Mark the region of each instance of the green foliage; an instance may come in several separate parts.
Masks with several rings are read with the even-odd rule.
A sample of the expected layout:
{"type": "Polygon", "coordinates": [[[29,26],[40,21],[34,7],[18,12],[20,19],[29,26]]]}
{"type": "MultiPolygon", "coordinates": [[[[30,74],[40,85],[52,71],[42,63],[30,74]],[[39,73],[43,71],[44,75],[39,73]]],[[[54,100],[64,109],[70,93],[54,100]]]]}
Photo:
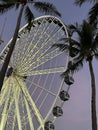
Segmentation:
{"type": "Polygon", "coordinates": [[[98,36],[97,29],[89,23],[88,22],[84,20],[82,24],[80,25],[79,26],[77,22],[75,25],[68,25],[69,29],[72,33],[71,37],[63,39],[64,42],[59,44],[60,43],[53,45],[55,46],[59,48],[60,48],[61,51],[66,51],[64,52],[68,51],[67,52],[69,51],[69,55],[73,58],[73,64],[69,67],[68,67],[67,71],[62,74],[63,75],[71,71],[73,73],[79,71],[83,66],[84,62],[86,62],[93,59],[93,57],[98,58],[98,36]],[[74,38],[74,37],[75,34],[75,37],[78,37],[76,38],[74,38]]]}
{"type": "Polygon", "coordinates": [[[57,11],[56,7],[52,6],[54,5],[47,2],[36,2],[35,1],[34,6],[38,11],[43,13],[44,12],[46,14],[52,14],[57,15],[61,17],[61,14],[57,11]]]}
{"type": "Polygon", "coordinates": [[[28,28],[30,31],[31,27],[31,22],[34,18],[34,14],[33,14],[28,6],[27,5],[24,12],[25,16],[25,20],[26,20],[28,24],[28,28]]]}
{"type": "Polygon", "coordinates": [[[97,27],[98,23],[98,0],[75,0],[75,4],[80,6],[84,3],[86,2],[93,3],[94,4],[92,8],[90,10],[88,14],[89,19],[88,17],[90,24],[91,24],[96,27],[97,27]]]}
{"type": "Polygon", "coordinates": [[[36,2],[33,0],[1,0],[2,3],[0,5],[0,14],[2,14],[6,12],[15,7],[17,10],[21,4],[24,4],[25,6],[24,10],[25,18],[25,19],[28,24],[29,31],[31,27],[31,21],[35,18],[34,15],[29,7],[29,4],[33,5],[33,6],[37,11],[41,13],[50,14],[60,16],[62,15],[59,13],[54,5],[47,2],[36,2]]]}
{"type": "Polygon", "coordinates": [[[8,11],[14,7],[14,4],[9,4],[3,3],[5,4],[0,4],[0,14],[2,14],[8,11]]]}

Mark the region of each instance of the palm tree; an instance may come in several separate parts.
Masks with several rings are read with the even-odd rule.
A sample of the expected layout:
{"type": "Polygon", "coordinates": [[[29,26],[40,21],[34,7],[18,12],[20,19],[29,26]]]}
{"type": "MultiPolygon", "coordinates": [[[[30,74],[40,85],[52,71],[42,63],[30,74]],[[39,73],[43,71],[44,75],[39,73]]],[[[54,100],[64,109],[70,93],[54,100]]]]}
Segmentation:
{"type": "Polygon", "coordinates": [[[75,4],[80,6],[84,3],[86,2],[93,3],[94,4],[92,8],[90,10],[88,14],[89,15],[89,19],[90,23],[96,26],[98,23],[98,0],[75,0],[75,4]]]}
{"type": "Polygon", "coordinates": [[[0,14],[2,14],[6,12],[15,7],[17,10],[20,6],[20,10],[19,15],[17,21],[16,27],[13,37],[10,47],[10,48],[6,57],[3,65],[0,72],[0,91],[1,91],[5,75],[10,59],[11,56],[14,49],[14,47],[16,43],[17,38],[19,29],[20,27],[21,20],[23,12],[25,13],[25,18],[28,23],[28,27],[30,28],[30,24],[32,19],[34,19],[34,15],[31,11],[29,7],[29,4],[33,5],[33,6],[37,11],[47,14],[51,14],[61,16],[61,14],[57,11],[56,7],[52,6],[54,5],[47,2],[38,2],[35,0],[1,0],[0,7],[0,14]]]}
{"type": "Polygon", "coordinates": [[[92,130],[97,130],[97,124],[96,107],[96,92],[95,77],[92,63],[94,58],[98,59],[98,33],[96,29],[88,22],[84,20],[82,24],[80,25],[76,24],[74,25],[70,25],[69,27],[71,34],[70,32],[70,37],[65,39],[60,39],[63,40],[63,43],[60,42],[58,45],[53,45],[59,47],[61,51],[65,51],[64,50],[68,52],[69,50],[69,53],[73,60],[72,60],[71,64],[68,65],[68,70],[61,75],[66,77],[70,72],[74,73],[80,70],[80,68],[82,68],[84,64],[84,62],[88,63],[91,79],[91,88],[92,92],[91,101],[91,112],[92,126],[92,130]],[[75,38],[76,36],[77,38],[77,39],[75,38]],[[69,45],[68,43],[69,41],[69,45]]]}

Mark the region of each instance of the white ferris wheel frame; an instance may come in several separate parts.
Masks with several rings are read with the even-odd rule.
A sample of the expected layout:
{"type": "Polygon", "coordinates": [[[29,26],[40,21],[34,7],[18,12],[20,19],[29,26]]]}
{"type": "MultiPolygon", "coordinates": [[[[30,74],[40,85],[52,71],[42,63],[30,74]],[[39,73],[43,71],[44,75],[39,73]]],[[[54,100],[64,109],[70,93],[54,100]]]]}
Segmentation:
{"type": "MultiPolygon", "coordinates": [[[[34,130],[34,127],[31,121],[31,117],[28,105],[26,98],[27,97],[28,97],[33,107],[35,114],[36,115],[37,115],[38,120],[40,123],[40,127],[36,130],[40,130],[42,129],[44,130],[44,125],[52,111],[52,110],[55,105],[57,100],[58,100],[60,91],[61,91],[64,83],[64,79],[63,79],[59,88],[58,92],[55,96],[55,99],[51,107],[51,108],[48,113],[46,117],[44,118],[46,119],[43,119],[33,100],[29,93],[27,89],[23,87],[22,88],[22,92],[23,90],[25,95],[24,101],[25,99],[26,109],[27,107],[28,118],[30,126],[31,129],[34,130]]],[[[33,72],[35,73],[31,75],[44,74],[50,73],[64,72],[67,68],[68,63],[69,59],[69,56],[67,56],[67,61],[65,66],[63,67],[58,68],[54,68],[54,72],[53,71],[53,69],[48,69],[48,71],[46,70],[42,71],[40,70],[33,72]]],[[[68,36],[67,28],[60,19],[54,16],[48,15],[45,16],[42,16],[35,19],[34,21],[36,21],[40,19],[49,18],[51,18],[55,20],[55,19],[61,23],[66,35],[67,38],[68,36]]],[[[11,43],[12,39],[11,39],[5,47],[0,54],[1,60],[0,62],[2,63],[3,62],[6,55],[9,49],[9,47],[11,43]]],[[[15,101],[16,107],[18,124],[19,130],[22,130],[22,125],[21,123],[19,110],[18,105],[18,101],[17,97],[15,97],[15,101]]],[[[0,126],[0,128],[4,128],[5,123],[6,123],[5,119],[7,119],[6,116],[7,115],[3,116],[0,126]]],[[[20,36],[22,34],[27,26],[27,24],[21,28],[19,32],[20,36]]],[[[48,92],[46,93],[51,93],[52,95],[55,94],[47,90],[44,90],[48,92]]],[[[22,87],[23,85],[24,87],[24,85],[21,81],[20,79],[19,81],[22,87]]],[[[57,117],[54,117],[52,121],[53,122],[55,121],[57,117]]],[[[6,113],[7,106],[5,106],[4,110],[6,113]]],[[[62,107],[64,103],[64,102],[62,100],[61,105],[62,107]]],[[[6,93],[6,88],[4,91],[4,94],[6,93]]],[[[69,90],[69,86],[68,85],[67,91],[69,90]]],[[[1,99],[3,100],[3,96],[5,95],[3,95],[1,99]]],[[[0,101],[0,104],[2,104],[2,101],[0,101]]]]}

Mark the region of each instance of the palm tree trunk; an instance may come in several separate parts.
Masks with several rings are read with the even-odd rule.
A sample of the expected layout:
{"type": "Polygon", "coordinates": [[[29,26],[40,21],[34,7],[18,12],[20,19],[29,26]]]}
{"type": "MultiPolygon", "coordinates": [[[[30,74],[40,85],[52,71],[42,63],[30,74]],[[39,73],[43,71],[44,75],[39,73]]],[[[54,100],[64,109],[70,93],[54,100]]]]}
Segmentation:
{"type": "Polygon", "coordinates": [[[18,33],[20,26],[22,15],[24,7],[24,4],[22,4],[19,14],[17,21],[17,22],[14,34],[12,41],[10,45],[10,47],[6,57],[2,66],[0,73],[0,93],[3,85],[4,78],[9,64],[11,56],[15,46],[18,34],[18,33]]]}
{"type": "Polygon", "coordinates": [[[92,130],[97,130],[97,122],[96,109],[96,92],[95,79],[93,68],[92,64],[92,60],[87,61],[89,62],[89,67],[91,78],[91,87],[92,91],[91,104],[91,111],[92,125],[92,130]]]}

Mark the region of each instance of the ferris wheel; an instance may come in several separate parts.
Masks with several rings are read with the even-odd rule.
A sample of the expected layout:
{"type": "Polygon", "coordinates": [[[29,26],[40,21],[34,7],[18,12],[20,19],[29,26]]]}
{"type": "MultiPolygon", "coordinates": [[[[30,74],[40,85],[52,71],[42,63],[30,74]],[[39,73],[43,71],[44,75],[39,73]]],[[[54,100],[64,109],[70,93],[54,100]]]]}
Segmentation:
{"type": "MultiPolygon", "coordinates": [[[[68,37],[66,26],[57,18],[53,16],[42,16],[32,21],[32,26],[30,31],[27,30],[27,24],[20,30],[15,48],[11,58],[2,90],[0,96],[0,129],[3,130],[54,130],[54,123],[57,117],[62,116],[63,112],[62,105],[63,107],[63,103],[69,99],[69,93],[68,95],[69,86],[73,83],[73,79],[66,77],[66,79],[62,79],[60,75],[67,69],[69,59],[69,55],[66,55],[65,52],[60,51],[59,48],[53,47],[54,44],[58,44],[58,41],[62,38],[68,37]],[[66,82],[66,85],[63,83],[66,82]]],[[[8,51],[10,46],[11,40],[10,40],[3,50],[0,55],[0,62],[3,62],[8,51]]]]}

